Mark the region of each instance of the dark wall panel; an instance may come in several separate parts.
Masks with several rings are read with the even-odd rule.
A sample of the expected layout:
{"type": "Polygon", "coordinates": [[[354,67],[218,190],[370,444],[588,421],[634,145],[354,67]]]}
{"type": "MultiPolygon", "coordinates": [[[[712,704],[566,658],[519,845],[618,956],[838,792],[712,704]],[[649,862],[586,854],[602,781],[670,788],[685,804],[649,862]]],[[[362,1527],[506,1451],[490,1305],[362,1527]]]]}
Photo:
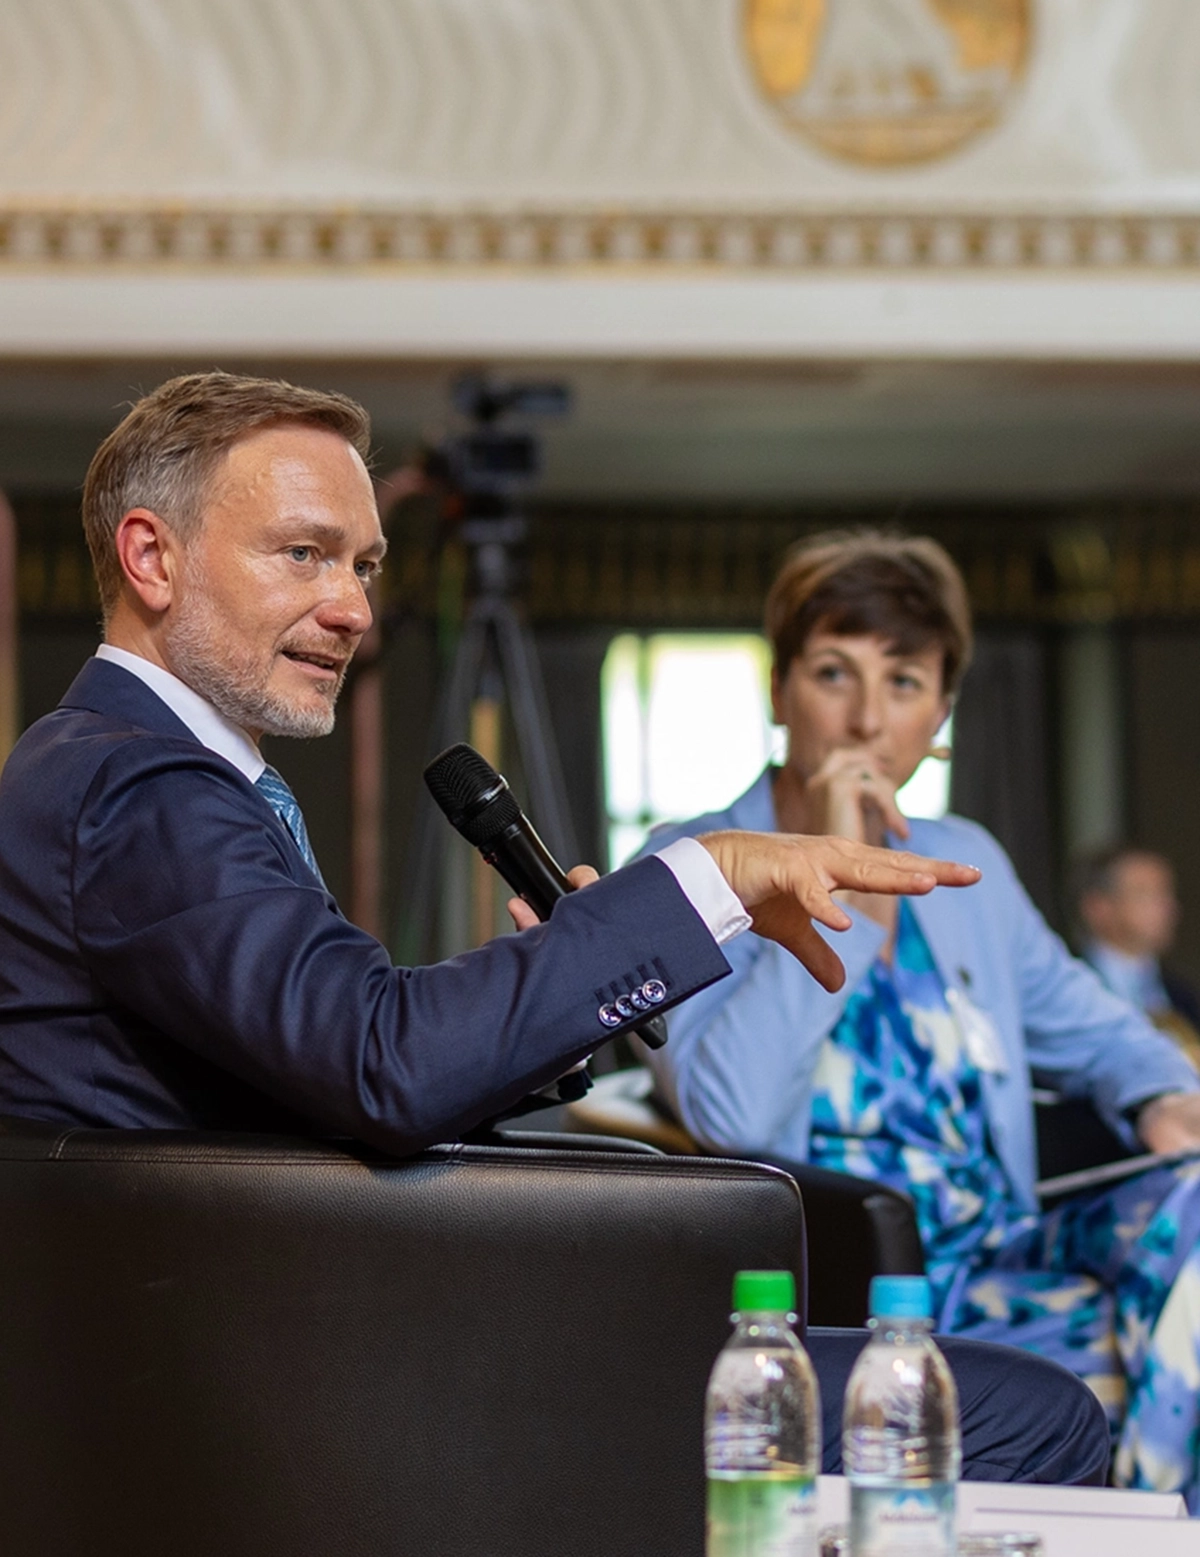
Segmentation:
{"type": "Polygon", "coordinates": [[[18,674],[21,727],[25,728],[56,707],[78,672],[93,653],[100,640],[99,628],[85,623],[57,624],[23,628],[20,641],[18,674]]]}
{"type": "Polygon", "coordinates": [[[1036,630],[991,630],[978,635],[974,661],[966,676],[955,716],[954,753],[951,787],[951,809],[979,822],[995,835],[1008,852],[1028,892],[1052,924],[1059,925],[1052,774],[1047,733],[1048,707],[1046,644],[1036,630]]]}
{"type": "Polygon", "coordinates": [[[1137,841],[1168,856],[1175,864],[1183,914],[1173,962],[1192,978],[1200,978],[1200,629],[1142,630],[1133,636],[1130,655],[1129,714],[1131,833],[1137,841]]]}

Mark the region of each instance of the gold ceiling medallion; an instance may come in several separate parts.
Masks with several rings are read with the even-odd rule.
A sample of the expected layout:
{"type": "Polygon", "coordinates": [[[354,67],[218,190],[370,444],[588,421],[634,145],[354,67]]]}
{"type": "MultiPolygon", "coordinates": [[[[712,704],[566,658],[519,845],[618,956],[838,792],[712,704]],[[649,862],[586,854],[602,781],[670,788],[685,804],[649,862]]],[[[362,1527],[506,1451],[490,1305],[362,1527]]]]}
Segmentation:
{"type": "Polygon", "coordinates": [[[942,157],[999,119],[1023,71],[1028,54],[1033,0],[743,0],[744,40],[759,86],[785,120],[832,155],[861,164],[886,167],[942,157]]]}

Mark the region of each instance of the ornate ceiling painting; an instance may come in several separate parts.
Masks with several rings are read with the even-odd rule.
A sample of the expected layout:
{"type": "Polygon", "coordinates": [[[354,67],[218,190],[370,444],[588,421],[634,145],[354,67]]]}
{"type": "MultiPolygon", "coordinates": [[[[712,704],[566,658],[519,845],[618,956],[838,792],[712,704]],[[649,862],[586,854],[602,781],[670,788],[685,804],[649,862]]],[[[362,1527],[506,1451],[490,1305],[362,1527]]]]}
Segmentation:
{"type": "Polygon", "coordinates": [[[1029,51],[1032,0],[745,0],[743,39],[759,87],[787,124],[837,158],[876,167],[925,162],[948,155],[1001,118],[1021,77],[1029,51]]]}
{"type": "Polygon", "coordinates": [[[312,0],[0,0],[0,48],[12,81],[0,104],[0,273],[74,270],[472,271],[878,273],[912,271],[1197,272],[1200,258],[1200,0],[790,0],[312,0]]]}

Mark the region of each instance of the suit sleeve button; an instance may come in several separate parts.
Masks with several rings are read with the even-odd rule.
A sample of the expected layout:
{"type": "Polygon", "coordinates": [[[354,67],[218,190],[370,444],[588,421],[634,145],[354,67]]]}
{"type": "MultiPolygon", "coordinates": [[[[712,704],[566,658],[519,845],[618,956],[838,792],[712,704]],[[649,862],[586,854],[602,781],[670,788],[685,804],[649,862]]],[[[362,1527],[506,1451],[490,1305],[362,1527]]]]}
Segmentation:
{"type": "Polygon", "coordinates": [[[652,1005],[660,1004],[665,1000],[667,992],[665,984],[661,980],[652,979],[646,981],[641,988],[641,992],[652,1005]]]}
{"type": "Polygon", "coordinates": [[[637,1009],[628,995],[621,995],[613,1003],[622,1020],[628,1020],[637,1014],[637,1009]]]}
{"type": "Polygon", "coordinates": [[[599,1009],[597,1015],[602,1025],[609,1028],[613,1028],[620,1025],[623,1019],[614,1004],[604,1004],[599,1009]]]}

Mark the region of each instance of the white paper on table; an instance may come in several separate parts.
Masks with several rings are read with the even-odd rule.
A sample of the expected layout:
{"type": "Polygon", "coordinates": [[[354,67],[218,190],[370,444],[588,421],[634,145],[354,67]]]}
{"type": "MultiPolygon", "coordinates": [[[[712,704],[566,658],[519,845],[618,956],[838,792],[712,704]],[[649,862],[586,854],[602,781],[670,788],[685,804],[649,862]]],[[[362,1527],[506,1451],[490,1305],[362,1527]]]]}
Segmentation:
{"type": "Polygon", "coordinates": [[[1159,1493],[1121,1489],[1014,1483],[960,1482],[957,1494],[957,1509],[960,1520],[972,1519],[977,1513],[994,1512],[1007,1515],[1019,1512],[1164,1520],[1186,1520],[1186,1505],[1180,1493],[1159,1493]]]}
{"type": "MultiPolygon", "coordinates": [[[[1051,1486],[1016,1483],[961,1482],[957,1490],[957,1517],[960,1530],[1026,1532],[1042,1535],[1047,1557],[1146,1557],[1200,1557],[1200,1521],[1188,1520],[1183,1496],[1120,1489],[1051,1486]]],[[[849,1486],[844,1476],[818,1477],[818,1519],[821,1526],[847,1524],[849,1516],[849,1486]]]]}
{"type": "Polygon", "coordinates": [[[1042,1536],[1046,1557],[1143,1557],[1200,1557],[1200,1522],[1190,1520],[1150,1519],[1118,1514],[1092,1515],[1052,1511],[1008,1513],[981,1510],[966,1519],[959,1519],[959,1532],[1016,1531],[1042,1536]]]}

